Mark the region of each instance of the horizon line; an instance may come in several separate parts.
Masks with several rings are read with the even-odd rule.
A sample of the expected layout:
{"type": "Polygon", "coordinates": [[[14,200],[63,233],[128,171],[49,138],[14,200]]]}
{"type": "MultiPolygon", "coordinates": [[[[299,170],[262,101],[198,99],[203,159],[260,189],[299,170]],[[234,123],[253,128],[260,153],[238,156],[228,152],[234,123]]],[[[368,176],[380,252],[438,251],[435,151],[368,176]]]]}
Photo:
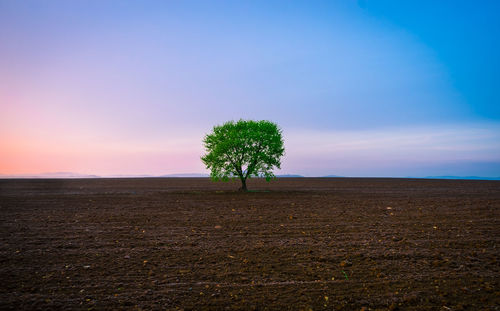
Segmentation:
{"type": "MultiPolygon", "coordinates": [[[[0,179],[95,179],[118,178],[210,178],[210,175],[205,173],[185,173],[163,174],[156,175],[146,174],[111,174],[107,175],[85,174],[69,172],[44,172],[46,173],[30,174],[6,174],[0,173],[0,179]]],[[[500,180],[500,176],[467,176],[445,175],[417,176],[344,176],[331,174],[323,175],[306,176],[298,174],[277,174],[275,178],[377,178],[422,179],[437,179],[460,180],[500,180]]],[[[251,177],[255,179],[259,177],[251,177]]]]}

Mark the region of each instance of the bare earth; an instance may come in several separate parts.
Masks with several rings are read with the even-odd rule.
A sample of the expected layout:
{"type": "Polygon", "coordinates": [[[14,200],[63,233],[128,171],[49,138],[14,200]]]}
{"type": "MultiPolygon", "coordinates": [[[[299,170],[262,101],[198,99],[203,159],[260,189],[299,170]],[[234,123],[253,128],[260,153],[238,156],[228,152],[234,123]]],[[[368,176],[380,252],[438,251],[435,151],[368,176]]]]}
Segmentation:
{"type": "Polygon", "coordinates": [[[267,183],[261,180],[251,180],[248,186],[257,192],[237,193],[238,183],[215,183],[203,178],[142,179],[16,180],[0,180],[0,309],[97,309],[167,309],[222,310],[226,309],[289,310],[500,310],[500,181],[459,181],[402,179],[284,178],[267,183]]]}

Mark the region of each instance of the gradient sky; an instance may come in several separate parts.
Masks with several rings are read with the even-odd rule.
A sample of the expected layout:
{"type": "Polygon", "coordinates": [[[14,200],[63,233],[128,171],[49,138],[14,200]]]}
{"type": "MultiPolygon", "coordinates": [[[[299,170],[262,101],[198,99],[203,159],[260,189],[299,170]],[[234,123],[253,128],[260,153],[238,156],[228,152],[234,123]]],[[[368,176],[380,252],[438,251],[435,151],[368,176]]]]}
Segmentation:
{"type": "Polygon", "coordinates": [[[199,158],[203,154],[202,138],[216,124],[239,119],[267,119],[278,123],[283,130],[286,150],[281,172],[313,176],[333,174],[347,176],[403,176],[456,175],[500,176],[500,1],[494,1],[170,1],[0,1],[0,174],[28,174],[63,171],[102,175],[153,174],[206,172],[199,158]]]}

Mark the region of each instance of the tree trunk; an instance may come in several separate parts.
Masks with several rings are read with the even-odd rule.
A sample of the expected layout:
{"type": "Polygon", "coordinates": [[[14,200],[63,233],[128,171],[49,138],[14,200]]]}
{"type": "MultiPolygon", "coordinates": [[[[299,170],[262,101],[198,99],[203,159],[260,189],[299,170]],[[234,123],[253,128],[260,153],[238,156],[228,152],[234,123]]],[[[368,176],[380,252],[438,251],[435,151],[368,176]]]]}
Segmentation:
{"type": "Polygon", "coordinates": [[[238,190],[246,192],[248,191],[247,189],[246,182],[246,178],[240,178],[242,183],[242,185],[240,189],[238,190]]]}

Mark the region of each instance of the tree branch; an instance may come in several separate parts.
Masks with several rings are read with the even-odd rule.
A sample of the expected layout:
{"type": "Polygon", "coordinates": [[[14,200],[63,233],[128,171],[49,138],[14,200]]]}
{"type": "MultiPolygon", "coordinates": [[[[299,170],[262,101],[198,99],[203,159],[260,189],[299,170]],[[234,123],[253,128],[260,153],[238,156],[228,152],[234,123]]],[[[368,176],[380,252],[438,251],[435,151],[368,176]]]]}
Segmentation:
{"type": "Polygon", "coordinates": [[[229,156],[228,159],[231,164],[232,164],[235,169],[237,173],[240,178],[243,178],[243,174],[241,169],[241,165],[239,168],[238,166],[229,156]]]}
{"type": "Polygon", "coordinates": [[[261,150],[262,149],[262,145],[260,143],[257,149],[255,155],[256,153],[256,159],[247,167],[247,171],[244,177],[245,181],[247,178],[251,173],[257,164],[258,162],[258,154],[261,150]]]}

